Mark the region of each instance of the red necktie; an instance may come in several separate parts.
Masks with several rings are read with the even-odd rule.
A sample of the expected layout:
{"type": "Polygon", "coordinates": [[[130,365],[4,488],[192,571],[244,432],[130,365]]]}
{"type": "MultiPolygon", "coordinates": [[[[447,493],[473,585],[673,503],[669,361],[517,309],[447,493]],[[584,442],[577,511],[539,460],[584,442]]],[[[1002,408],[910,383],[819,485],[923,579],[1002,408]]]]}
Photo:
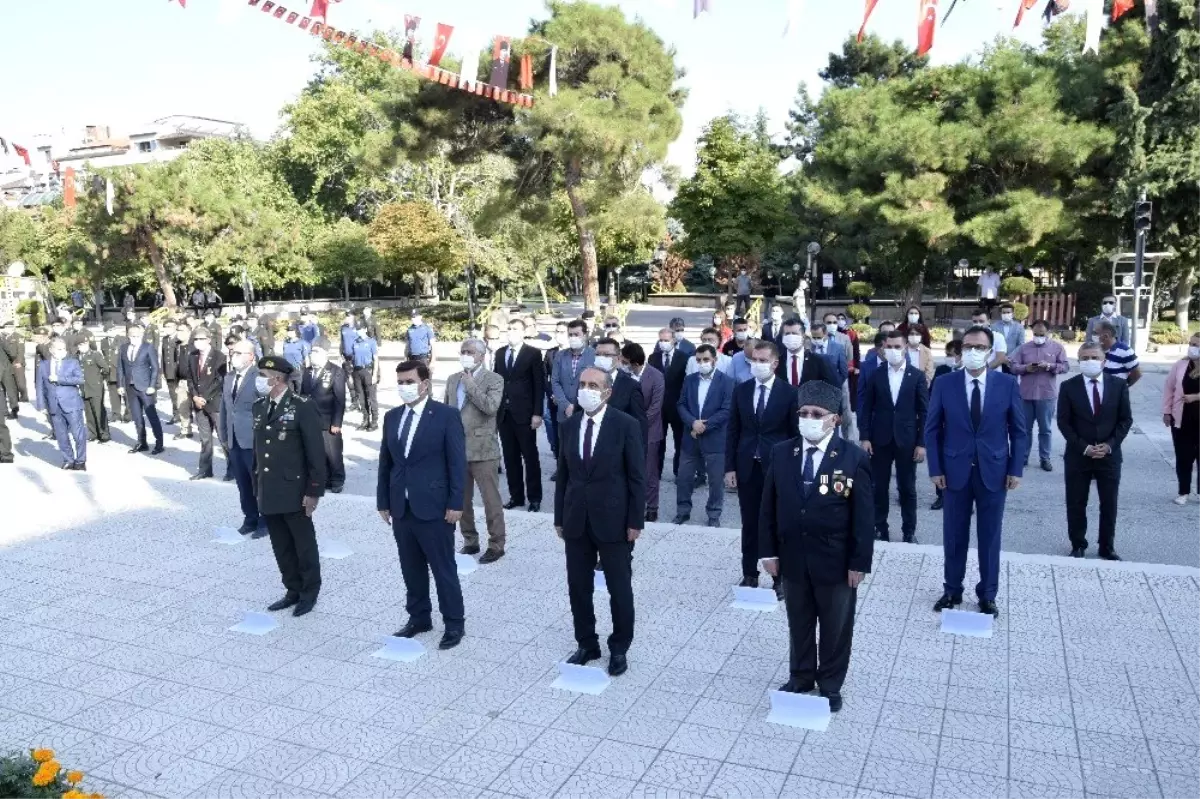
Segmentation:
{"type": "Polygon", "coordinates": [[[1102,403],[1098,388],[1098,380],[1094,379],[1092,381],[1092,399],[1093,411],[1096,416],[1100,415],[1102,403]]]}
{"type": "Polygon", "coordinates": [[[799,379],[797,358],[794,354],[792,357],[791,379],[791,383],[794,387],[799,385],[799,379]]]}

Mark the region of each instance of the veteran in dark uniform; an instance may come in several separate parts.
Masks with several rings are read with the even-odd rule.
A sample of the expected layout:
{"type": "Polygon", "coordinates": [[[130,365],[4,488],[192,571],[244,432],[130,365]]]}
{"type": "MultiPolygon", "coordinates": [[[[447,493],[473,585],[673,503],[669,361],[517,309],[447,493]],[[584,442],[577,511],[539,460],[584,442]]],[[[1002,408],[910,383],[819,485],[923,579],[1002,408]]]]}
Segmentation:
{"type": "Polygon", "coordinates": [[[4,347],[0,345],[0,399],[4,400],[3,405],[0,405],[0,417],[7,416],[17,419],[19,403],[19,390],[16,382],[14,366],[9,354],[4,347]]]}
{"type": "Polygon", "coordinates": [[[289,383],[294,368],[284,357],[271,355],[259,359],[256,386],[259,396],[254,405],[256,492],[260,512],[265,521],[286,592],[285,596],[268,607],[272,612],[294,606],[294,616],[304,616],[314,608],[321,584],[319,557],[312,515],[325,491],[326,475],[324,451],[321,434],[322,423],[313,401],[291,391],[289,383]]]}
{"type": "Polygon", "coordinates": [[[92,347],[90,338],[77,338],[76,343],[76,357],[83,371],[84,381],[80,388],[84,406],[83,413],[88,431],[88,440],[103,443],[111,440],[104,399],[107,376],[113,369],[103,353],[92,347]]]}
{"type": "Polygon", "coordinates": [[[116,363],[127,342],[127,338],[113,327],[111,323],[105,323],[104,334],[100,342],[100,350],[110,367],[110,371],[106,376],[108,387],[109,406],[111,417],[114,421],[119,421],[127,423],[131,421],[129,409],[120,393],[116,363]]]}
{"type": "Polygon", "coordinates": [[[24,338],[16,329],[13,321],[6,321],[0,329],[0,349],[4,350],[11,362],[19,402],[29,402],[28,387],[25,374],[25,345],[24,338]]]}
{"type": "Polygon", "coordinates": [[[790,678],[780,690],[804,694],[816,687],[828,700],[832,713],[842,708],[841,690],[849,665],[858,584],[871,569],[874,537],[874,505],[869,458],[863,450],[838,435],[843,392],[825,381],[811,381],[798,387],[798,436],[775,445],[765,482],[760,514],[760,553],[765,571],[783,581],[790,638],[790,678]],[[819,652],[817,640],[818,623],[820,627],[819,652]]]}
{"type": "Polygon", "coordinates": [[[337,365],[330,362],[328,350],[321,346],[314,346],[310,354],[310,366],[304,372],[301,382],[301,394],[311,399],[320,417],[326,462],[326,488],[333,493],[341,493],[345,480],[345,470],[341,430],[346,403],[346,380],[344,371],[337,365]]]}

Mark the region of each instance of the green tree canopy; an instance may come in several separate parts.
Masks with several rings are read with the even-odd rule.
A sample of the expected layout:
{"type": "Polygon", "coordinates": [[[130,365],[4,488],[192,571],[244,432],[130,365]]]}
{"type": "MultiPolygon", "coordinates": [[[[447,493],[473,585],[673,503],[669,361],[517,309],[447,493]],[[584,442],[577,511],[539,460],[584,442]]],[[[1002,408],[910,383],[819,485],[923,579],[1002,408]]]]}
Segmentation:
{"type": "Polygon", "coordinates": [[[467,253],[462,238],[449,222],[432,204],[422,201],[408,201],[388,204],[382,207],[370,224],[369,241],[379,254],[385,269],[393,276],[413,275],[422,277],[427,295],[433,293],[437,274],[451,274],[461,270],[467,265],[467,253]]]}

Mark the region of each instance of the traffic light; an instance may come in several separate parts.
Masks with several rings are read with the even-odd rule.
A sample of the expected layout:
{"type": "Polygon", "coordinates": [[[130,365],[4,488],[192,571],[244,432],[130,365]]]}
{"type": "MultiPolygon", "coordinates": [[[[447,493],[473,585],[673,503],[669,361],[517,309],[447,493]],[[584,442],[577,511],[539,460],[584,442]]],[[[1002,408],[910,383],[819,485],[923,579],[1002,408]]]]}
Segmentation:
{"type": "Polygon", "coordinates": [[[1151,225],[1152,213],[1152,202],[1144,200],[1140,200],[1135,203],[1135,234],[1147,233],[1151,225]]]}

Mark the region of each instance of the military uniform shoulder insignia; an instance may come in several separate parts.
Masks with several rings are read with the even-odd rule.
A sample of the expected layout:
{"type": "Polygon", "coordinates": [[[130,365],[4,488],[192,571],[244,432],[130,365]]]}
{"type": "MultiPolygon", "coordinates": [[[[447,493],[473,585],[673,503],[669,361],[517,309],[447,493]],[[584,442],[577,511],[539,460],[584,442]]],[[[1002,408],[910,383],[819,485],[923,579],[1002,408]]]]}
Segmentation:
{"type": "Polygon", "coordinates": [[[303,395],[294,395],[296,400],[301,403],[308,403],[311,399],[307,396],[303,395]]]}

